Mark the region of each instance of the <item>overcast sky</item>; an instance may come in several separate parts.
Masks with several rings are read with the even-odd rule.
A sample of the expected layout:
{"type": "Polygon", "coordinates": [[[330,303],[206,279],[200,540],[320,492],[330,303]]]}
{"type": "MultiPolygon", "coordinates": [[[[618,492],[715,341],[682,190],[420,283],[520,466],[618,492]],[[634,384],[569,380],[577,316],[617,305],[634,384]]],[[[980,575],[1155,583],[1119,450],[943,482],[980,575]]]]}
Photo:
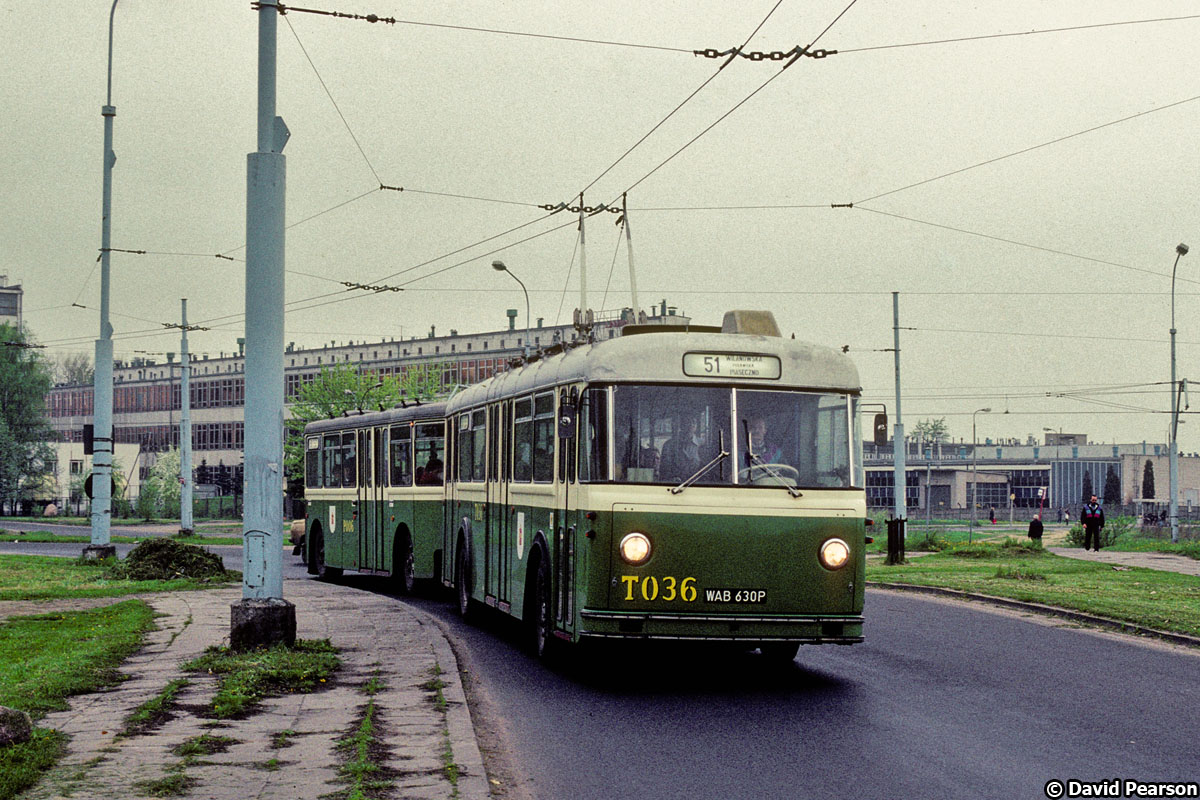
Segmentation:
{"type": "MultiPolygon", "coordinates": [[[[641,306],[665,300],[700,323],[717,324],[729,308],[771,308],[786,336],[849,347],[870,398],[894,406],[891,291],[899,291],[905,424],[946,415],[953,436],[969,438],[976,408],[980,438],[1042,436],[1043,427],[1088,433],[1094,441],[1166,441],[1171,271],[1178,242],[1200,245],[1200,81],[1200,11],[1193,0],[960,2],[788,0],[756,2],[392,2],[388,0],[310,0],[305,7],[398,18],[391,26],[291,11],[279,24],[279,111],[293,134],[287,149],[287,339],[301,345],[502,328],[507,308],[525,309],[519,286],[489,265],[501,257],[530,289],[533,320],[568,321],[579,300],[578,232],[565,212],[552,215],[536,206],[567,201],[597,205],[628,196],[641,306]],[[838,54],[794,62],[735,60],[725,69],[691,50],[739,46],[762,24],[745,49],[770,53],[810,43],[838,54]],[[346,292],[340,281],[405,286],[401,293],[346,292]],[[630,153],[630,149],[711,77],[711,81],[630,153]]],[[[178,333],[143,334],[178,319],[180,297],[188,297],[190,321],[212,328],[189,337],[193,352],[231,352],[243,330],[246,154],[255,148],[256,12],[233,0],[119,0],[115,17],[113,246],[151,254],[112,254],[112,307],[119,359],[179,350],[178,333]]],[[[50,353],[91,352],[98,330],[102,131],[109,4],[106,0],[1,0],[0,272],[25,285],[26,324],[50,353]]],[[[587,222],[588,305],[613,310],[630,304],[628,262],[615,214],[600,213],[587,222]]],[[[1200,380],[1200,250],[1181,260],[1176,285],[1179,375],[1200,380]]],[[[1200,452],[1200,416],[1180,429],[1182,449],[1200,452]]]]}

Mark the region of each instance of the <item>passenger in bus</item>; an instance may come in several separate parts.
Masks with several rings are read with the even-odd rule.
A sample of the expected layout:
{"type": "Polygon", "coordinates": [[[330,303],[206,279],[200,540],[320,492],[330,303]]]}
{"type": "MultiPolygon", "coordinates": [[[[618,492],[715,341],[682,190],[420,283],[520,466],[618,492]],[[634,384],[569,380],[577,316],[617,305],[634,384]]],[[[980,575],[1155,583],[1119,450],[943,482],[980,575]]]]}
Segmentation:
{"type": "Polygon", "coordinates": [[[417,468],[415,479],[418,485],[441,485],[443,477],[443,462],[433,453],[425,466],[417,468]]]}
{"type": "Polygon", "coordinates": [[[660,481],[683,481],[690,477],[705,463],[707,454],[706,442],[700,431],[700,422],[698,413],[691,412],[685,414],[681,419],[678,433],[664,444],[660,453],[658,477],[660,481]]]}

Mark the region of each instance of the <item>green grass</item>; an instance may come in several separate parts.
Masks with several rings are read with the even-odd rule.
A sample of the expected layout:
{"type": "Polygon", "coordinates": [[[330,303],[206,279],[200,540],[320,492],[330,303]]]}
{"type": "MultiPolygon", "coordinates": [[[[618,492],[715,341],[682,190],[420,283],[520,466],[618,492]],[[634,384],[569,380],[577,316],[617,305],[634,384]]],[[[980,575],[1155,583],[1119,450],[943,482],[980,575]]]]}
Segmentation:
{"type": "Polygon", "coordinates": [[[127,737],[143,734],[153,729],[169,718],[171,709],[180,690],[190,683],[185,679],[176,679],[169,682],[159,694],[144,703],[127,717],[118,736],[127,737]]]}
{"type": "Polygon", "coordinates": [[[0,555],[0,600],[39,600],[92,597],[113,597],[136,593],[189,590],[211,588],[214,584],[190,579],[147,581],[115,580],[108,575],[109,565],[98,561],[72,560],[58,557],[42,556],[0,555]]]}
{"type": "Polygon", "coordinates": [[[176,746],[172,752],[176,755],[187,758],[193,758],[227,751],[233,745],[239,743],[239,740],[227,736],[207,734],[207,733],[189,739],[176,746]]]}
{"type": "Polygon", "coordinates": [[[0,749],[0,800],[10,800],[27,788],[34,785],[46,771],[52,767],[65,751],[67,737],[59,731],[35,728],[31,740],[21,744],[13,744],[0,749]]]}
{"type": "Polygon", "coordinates": [[[160,779],[139,782],[134,785],[141,789],[147,794],[154,797],[175,797],[185,795],[196,782],[194,778],[186,775],[183,771],[177,769],[169,772],[160,779]]]}
{"type": "Polygon", "coordinates": [[[1193,576],[1134,567],[1116,569],[1108,564],[1059,557],[1016,539],[1000,544],[980,544],[956,548],[915,559],[904,565],[867,564],[867,578],[871,581],[934,586],[1061,607],[1156,629],[1200,636],[1200,582],[1193,576]]]}
{"type": "MultiPolygon", "coordinates": [[[[145,634],[153,628],[155,613],[145,602],[130,600],[99,609],[10,618],[0,626],[0,704],[24,710],[37,720],[48,712],[66,708],[68,696],[94,691],[121,681],[118,666],[142,645],[145,634]]],[[[33,739],[27,743],[0,749],[0,800],[8,800],[35,783],[60,757],[65,746],[65,737],[56,731],[35,728],[33,739]]]]}
{"type": "Polygon", "coordinates": [[[205,654],[182,666],[185,671],[207,672],[219,675],[219,687],[211,705],[211,713],[218,719],[242,716],[250,712],[263,697],[296,692],[313,692],[326,683],[340,664],[336,649],[326,640],[297,640],[294,647],[279,646],[243,653],[234,653],[227,647],[209,647],[205,654]]]}
{"type": "Polygon", "coordinates": [[[1161,539],[1152,537],[1128,535],[1120,537],[1109,547],[1113,550],[1127,552],[1159,552],[1184,556],[1193,559],[1200,560],[1200,540],[1181,540],[1176,543],[1170,542],[1169,538],[1161,539]]]}
{"type": "MultiPolygon", "coordinates": [[[[0,529],[0,541],[7,542],[56,543],[73,543],[86,544],[91,542],[90,535],[60,534],[39,530],[16,533],[0,529]]],[[[242,545],[242,537],[192,535],[188,536],[176,536],[171,538],[184,543],[202,545],[242,545]]],[[[118,536],[110,536],[111,543],[128,543],[135,544],[148,539],[161,538],[161,536],[146,535],[140,536],[118,536]]]]}

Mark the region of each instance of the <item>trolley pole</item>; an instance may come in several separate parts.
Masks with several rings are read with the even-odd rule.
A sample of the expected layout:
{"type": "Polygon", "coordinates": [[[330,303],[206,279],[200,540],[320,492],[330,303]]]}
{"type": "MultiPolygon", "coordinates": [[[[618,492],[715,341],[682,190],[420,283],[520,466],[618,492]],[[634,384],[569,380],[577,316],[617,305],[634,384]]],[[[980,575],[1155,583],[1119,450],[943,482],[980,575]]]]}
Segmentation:
{"type": "Polygon", "coordinates": [[[580,197],[579,227],[580,263],[580,306],[581,322],[586,323],[587,301],[587,282],[586,249],[585,228],[584,197],[581,192],[580,197]]]}
{"type": "Polygon", "coordinates": [[[894,334],[895,388],[896,410],[894,432],[894,509],[894,519],[903,520],[906,514],[906,457],[904,435],[901,413],[900,341],[899,334],[898,292],[893,292],[894,334]]]}
{"type": "Polygon", "coordinates": [[[290,132],[276,114],[276,56],[278,0],[259,0],[257,151],[248,155],[245,306],[246,310],[243,554],[243,599],[231,607],[231,646],[235,651],[295,641],[295,606],[282,598],[284,377],[283,372],[284,326],[284,281],[285,159],[282,153],[290,132]]]}
{"type": "Polygon", "coordinates": [[[638,299],[634,255],[631,237],[630,220],[627,203],[627,196],[622,194],[622,214],[626,240],[630,279],[631,300],[634,313],[634,325],[639,323],[640,307],[638,299]]]}
{"type": "Polygon", "coordinates": [[[116,556],[116,551],[111,542],[113,432],[112,419],[113,385],[113,330],[109,320],[110,298],[110,266],[112,171],[116,158],[112,148],[113,126],[116,110],[112,103],[112,68],[113,22],[117,0],[113,0],[110,12],[106,100],[102,110],[104,125],[102,196],[100,333],[95,343],[93,401],[94,443],[92,473],[91,537],[82,554],[85,559],[101,559],[116,556]]]}
{"type": "Polygon", "coordinates": [[[181,298],[181,411],[179,435],[180,439],[180,480],[181,484],[180,507],[180,533],[186,535],[194,533],[193,514],[193,490],[190,410],[190,360],[188,347],[187,300],[181,298]]]}

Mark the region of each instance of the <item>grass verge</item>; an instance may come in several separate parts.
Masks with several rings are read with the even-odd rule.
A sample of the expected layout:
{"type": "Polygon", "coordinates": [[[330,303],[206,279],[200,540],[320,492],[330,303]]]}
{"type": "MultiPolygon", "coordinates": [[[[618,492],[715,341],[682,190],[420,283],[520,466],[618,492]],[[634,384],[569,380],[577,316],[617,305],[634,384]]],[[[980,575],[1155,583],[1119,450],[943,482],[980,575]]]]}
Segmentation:
{"type": "MultiPolygon", "coordinates": [[[[28,531],[17,533],[0,529],[0,542],[65,543],[89,544],[91,540],[90,535],[78,534],[57,534],[47,531],[28,531]]],[[[200,545],[242,545],[242,537],[190,535],[192,536],[172,536],[174,540],[185,543],[200,545]]],[[[111,543],[139,543],[148,539],[163,538],[159,536],[119,536],[111,536],[111,543]]]]}
{"type": "Polygon", "coordinates": [[[952,548],[896,566],[868,563],[867,578],[871,581],[941,587],[1065,608],[1156,629],[1200,636],[1200,584],[1194,576],[1150,569],[1118,567],[1109,564],[1059,557],[1014,539],[999,544],[987,543],[952,548]]]}
{"type": "MultiPolygon", "coordinates": [[[[112,578],[111,564],[100,561],[73,560],[49,556],[0,555],[0,601],[25,600],[42,600],[91,597],[113,597],[136,593],[190,590],[214,587],[214,582],[189,579],[134,581],[112,578]]],[[[230,580],[240,580],[240,573],[230,573],[230,580]]]]}
{"type": "Polygon", "coordinates": [[[325,685],[341,662],[329,640],[297,640],[294,647],[279,646],[243,653],[234,653],[227,647],[209,647],[205,654],[182,666],[185,671],[208,672],[219,676],[219,687],[211,705],[211,714],[218,719],[246,716],[264,697],[295,692],[313,692],[325,685]]]}
{"type": "Polygon", "coordinates": [[[154,729],[170,718],[171,714],[171,709],[180,690],[190,683],[185,679],[176,679],[169,682],[159,694],[144,703],[127,717],[121,730],[118,734],[119,738],[141,735],[154,729]]]}
{"type": "MultiPolygon", "coordinates": [[[[145,634],[153,628],[155,613],[143,601],[129,600],[99,609],[12,618],[0,626],[0,704],[24,710],[37,720],[48,712],[67,708],[66,698],[114,684],[123,678],[116,670],[126,658],[141,647],[145,634]]],[[[65,737],[54,730],[36,729],[30,742],[0,750],[0,800],[8,800],[35,783],[59,758],[65,745],[65,737]]]]}

